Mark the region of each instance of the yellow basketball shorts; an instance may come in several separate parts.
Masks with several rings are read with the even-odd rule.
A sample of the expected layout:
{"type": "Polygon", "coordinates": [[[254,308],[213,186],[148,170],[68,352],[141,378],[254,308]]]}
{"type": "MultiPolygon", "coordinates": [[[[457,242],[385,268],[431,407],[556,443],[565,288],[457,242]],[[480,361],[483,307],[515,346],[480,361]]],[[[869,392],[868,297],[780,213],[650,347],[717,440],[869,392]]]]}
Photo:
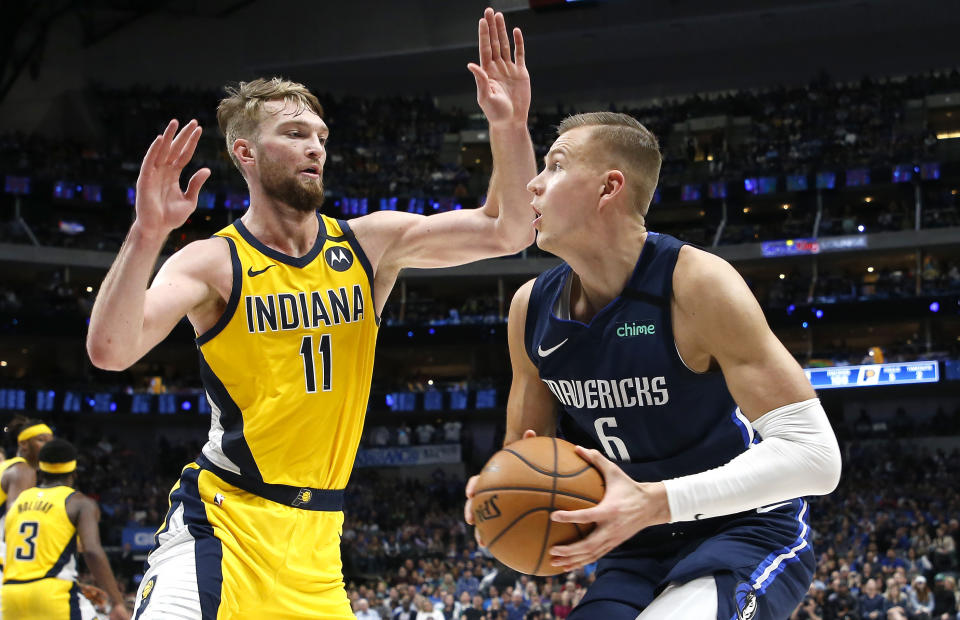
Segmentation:
{"type": "Polygon", "coordinates": [[[7,619],[28,620],[92,620],[96,618],[96,613],[92,605],[79,591],[79,587],[73,582],[56,578],[45,578],[23,583],[5,583],[2,588],[2,617],[7,619]]]}
{"type": "Polygon", "coordinates": [[[343,521],[342,511],[311,510],[274,501],[233,486],[211,471],[194,463],[187,466],[170,493],[170,508],[147,561],[148,568],[139,587],[133,616],[136,620],[171,619],[217,620],[247,618],[293,619],[314,618],[355,618],[345,593],[339,547],[343,521]]]}

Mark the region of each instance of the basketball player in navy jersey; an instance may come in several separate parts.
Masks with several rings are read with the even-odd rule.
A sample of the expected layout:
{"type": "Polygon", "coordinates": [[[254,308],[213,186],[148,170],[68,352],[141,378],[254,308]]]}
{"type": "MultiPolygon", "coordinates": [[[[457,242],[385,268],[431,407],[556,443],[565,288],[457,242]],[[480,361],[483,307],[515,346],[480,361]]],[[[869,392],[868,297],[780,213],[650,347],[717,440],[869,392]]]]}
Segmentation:
{"type": "MultiPolygon", "coordinates": [[[[578,444],[578,453],[602,471],[606,485],[603,501],[591,509],[553,512],[553,521],[598,524],[584,540],[550,549],[553,564],[571,570],[599,560],[596,581],[569,618],[721,620],[786,619],[807,591],[815,564],[810,538],[808,506],[801,496],[830,493],[840,480],[840,453],[827,416],[799,365],[772,333],[754,296],[734,269],[722,259],[645,227],[645,219],[658,179],[661,157],[655,136],[627,115],[604,112],[571,116],[560,125],[559,136],[545,158],[545,169],[529,183],[539,246],[566,261],[522,286],[512,300],[508,332],[513,378],[508,404],[505,445],[526,436],[558,434],[578,444]]],[[[467,496],[472,496],[475,478],[468,483],[467,496]]],[[[473,522],[469,498],[465,518],[473,522]]]]}

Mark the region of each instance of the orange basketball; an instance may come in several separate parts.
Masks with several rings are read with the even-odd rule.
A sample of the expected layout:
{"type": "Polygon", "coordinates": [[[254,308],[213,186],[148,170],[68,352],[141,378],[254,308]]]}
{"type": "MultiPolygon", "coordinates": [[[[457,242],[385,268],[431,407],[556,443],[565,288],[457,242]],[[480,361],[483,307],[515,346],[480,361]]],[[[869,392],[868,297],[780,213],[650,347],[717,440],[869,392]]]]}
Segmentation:
{"type": "Polygon", "coordinates": [[[591,507],[599,503],[604,493],[603,478],[599,471],[575,453],[573,444],[553,437],[534,437],[512,443],[492,456],[480,474],[473,500],[473,512],[476,526],[483,541],[494,556],[510,568],[526,574],[544,576],[559,574],[564,569],[551,565],[548,550],[555,545],[576,542],[590,533],[595,525],[552,522],[549,517],[554,510],[577,510],[591,507]]]}

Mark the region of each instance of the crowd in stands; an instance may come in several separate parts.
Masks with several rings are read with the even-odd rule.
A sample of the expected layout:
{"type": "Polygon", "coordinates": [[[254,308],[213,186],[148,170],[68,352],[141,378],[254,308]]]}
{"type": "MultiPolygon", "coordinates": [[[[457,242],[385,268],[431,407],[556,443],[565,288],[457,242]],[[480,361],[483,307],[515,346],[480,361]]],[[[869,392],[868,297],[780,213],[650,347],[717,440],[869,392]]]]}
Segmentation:
{"type": "MultiPolygon", "coordinates": [[[[664,155],[660,186],[725,179],[734,186],[746,175],[810,174],[825,169],[837,171],[856,166],[872,167],[937,160],[939,144],[923,123],[907,122],[904,103],[933,93],[960,91],[960,71],[911,76],[913,77],[836,83],[823,76],[801,87],[748,90],[659,101],[640,107],[610,103],[610,109],[633,114],[659,136],[664,155]],[[683,128],[690,118],[707,117],[750,118],[749,132],[733,131],[733,125],[713,132],[692,134],[683,128]]],[[[485,193],[489,170],[474,161],[461,162],[460,142],[446,143],[445,136],[485,127],[473,110],[442,109],[427,95],[368,98],[320,94],[331,131],[325,182],[330,203],[346,197],[368,200],[368,210],[380,208],[380,198],[399,197],[398,209],[411,198],[445,201],[442,208],[475,206],[485,193]]],[[[71,139],[19,133],[0,134],[0,175],[29,176],[36,191],[58,181],[116,187],[104,189],[105,201],[125,208],[128,188],[133,186],[146,145],[174,113],[185,120],[196,117],[207,129],[192,165],[210,167],[215,172],[204,190],[210,199],[241,201],[245,188],[228,157],[215,127],[216,102],[222,93],[173,87],[160,89],[140,87],[121,89],[93,86],[77,95],[79,104],[92,112],[76,130],[85,136],[71,139]]],[[[34,236],[43,244],[116,251],[130,220],[117,208],[87,212],[70,202],[67,209],[32,209],[24,216],[34,236]]],[[[912,202],[896,200],[863,214],[860,207],[831,208],[820,220],[817,235],[853,234],[862,226],[867,232],[913,228],[916,219],[912,202]]],[[[774,219],[732,213],[719,242],[736,243],[814,234],[813,210],[801,209],[774,219]]],[[[577,108],[559,104],[555,109],[535,109],[530,116],[531,130],[539,159],[553,141],[558,123],[577,108]]],[[[925,228],[960,224],[956,193],[929,195],[921,223],[925,228]]],[[[719,221],[709,218],[684,224],[663,223],[659,228],[698,243],[712,243],[719,221]]],[[[227,221],[198,215],[169,243],[169,251],[210,234],[227,221]]],[[[0,226],[0,241],[30,242],[29,235],[17,222],[0,226]]],[[[655,209],[650,221],[657,226],[655,209]]]]}

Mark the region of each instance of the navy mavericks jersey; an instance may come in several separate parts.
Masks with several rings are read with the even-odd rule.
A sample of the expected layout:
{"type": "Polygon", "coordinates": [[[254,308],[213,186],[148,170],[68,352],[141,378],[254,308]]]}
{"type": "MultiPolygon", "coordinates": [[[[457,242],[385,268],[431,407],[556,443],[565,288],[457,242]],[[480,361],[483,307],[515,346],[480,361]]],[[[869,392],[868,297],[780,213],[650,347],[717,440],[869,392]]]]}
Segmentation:
{"type": "Polygon", "coordinates": [[[636,266],[622,293],[586,324],[569,318],[571,267],[564,263],[540,275],[532,288],[526,321],[525,347],[540,376],[563,407],[557,427],[560,435],[583,446],[596,448],[617,463],[636,481],[659,481],[704,471],[724,464],[748,448],[753,439],[752,427],[739,411],[720,372],[695,373],[687,367],[677,353],[671,322],[672,276],[682,242],[670,236],[649,232],[636,266]]]}

